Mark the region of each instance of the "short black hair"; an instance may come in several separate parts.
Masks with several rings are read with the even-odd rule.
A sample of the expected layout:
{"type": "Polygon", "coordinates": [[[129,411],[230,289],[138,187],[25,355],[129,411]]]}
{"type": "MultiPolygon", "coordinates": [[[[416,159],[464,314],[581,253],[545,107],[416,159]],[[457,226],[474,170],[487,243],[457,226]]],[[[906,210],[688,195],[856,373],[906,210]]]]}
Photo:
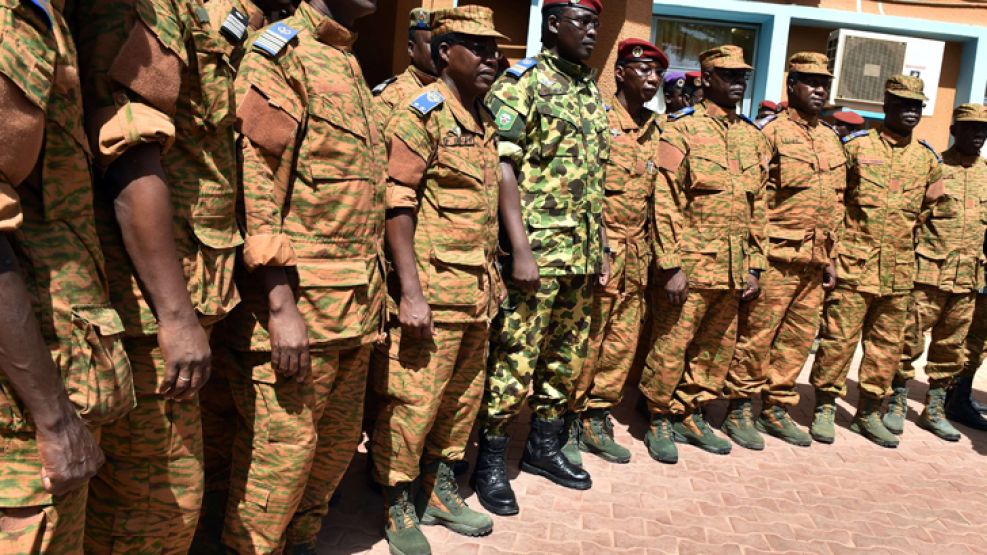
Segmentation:
{"type": "Polygon", "coordinates": [[[442,43],[446,43],[451,45],[461,43],[466,39],[464,34],[455,32],[451,32],[440,35],[433,36],[431,42],[431,59],[438,70],[441,62],[440,57],[439,48],[442,43]]]}

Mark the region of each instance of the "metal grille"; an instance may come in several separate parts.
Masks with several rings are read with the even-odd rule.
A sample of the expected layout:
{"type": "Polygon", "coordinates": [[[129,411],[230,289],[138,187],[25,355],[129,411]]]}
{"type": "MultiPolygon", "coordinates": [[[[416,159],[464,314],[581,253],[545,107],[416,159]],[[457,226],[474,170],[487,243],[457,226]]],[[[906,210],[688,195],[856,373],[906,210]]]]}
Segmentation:
{"type": "Polygon", "coordinates": [[[877,103],[883,102],[885,80],[890,76],[900,74],[903,68],[906,48],[906,42],[892,41],[853,36],[847,36],[844,45],[842,62],[836,99],[843,101],[847,100],[877,103]]]}

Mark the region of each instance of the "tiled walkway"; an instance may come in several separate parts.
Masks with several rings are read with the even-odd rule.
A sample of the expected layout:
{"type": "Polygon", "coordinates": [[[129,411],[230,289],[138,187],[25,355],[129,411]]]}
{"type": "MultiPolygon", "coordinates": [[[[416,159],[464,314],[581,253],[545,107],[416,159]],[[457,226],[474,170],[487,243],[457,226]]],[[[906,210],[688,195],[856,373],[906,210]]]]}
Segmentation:
{"type": "MultiPolygon", "coordinates": [[[[879,448],[848,430],[855,401],[856,381],[851,382],[851,398],[839,402],[837,443],[797,449],[771,437],[762,453],[735,447],[731,456],[716,456],[682,445],[678,465],[662,465],[650,459],[642,442],[647,421],[634,410],[637,393],[632,387],[614,422],[618,441],[633,448],[631,464],[614,466],[587,454],[584,462],[594,481],[592,490],[579,492],[558,487],[544,479],[522,473],[512,482],[522,508],[519,516],[495,518],[494,533],[484,538],[465,538],[438,527],[425,529],[435,554],[559,553],[576,555],[688,553],[716,554],[779,552],[800,553],[914,553],[918,554],[987,553],[987,433],[962,428],[963,440],[949,444],[914,426],[925,396],[925,376],[913,383],[907,424],[901,447],[895,450],[879,448]]],[[[383,517],[382,500],[368,488],[364,453],[358,454],[341,489],[342,497],[325,522],[319,550],[321,554],[388,553],[381,531],[383,517]]],[[[813,401],[805,370],[799,381],[800,391],[810,394],[792,414],[801,425],[809,425],[813,401]]],[[[515,475],[528,420],[526,415],[513,438],[511,475],[515,475]]],[[[987,402],[987,369],[976,383],[977,397],[987,402]]],[[[480,508],[463,476],[463,490],[473,508],[480,508]]],[[[721,403],[711,411],[711,421],[718,424],[725,410],[721,403]]]]}

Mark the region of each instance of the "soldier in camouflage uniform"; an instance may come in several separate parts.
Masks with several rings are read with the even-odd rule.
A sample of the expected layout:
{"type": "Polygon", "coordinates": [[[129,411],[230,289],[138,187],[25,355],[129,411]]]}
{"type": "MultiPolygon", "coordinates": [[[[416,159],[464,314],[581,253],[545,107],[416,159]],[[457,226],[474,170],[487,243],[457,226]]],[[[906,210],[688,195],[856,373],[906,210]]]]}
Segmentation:
{"type": "Polygon", "coordinates": [[[676,209],[662,211],[661,203],[655,202],[657,266],[664,272],[666,296],[661,296],[654,310],[655,338],[639,387],[647,399],[652,418],[645,442],[652,457],[667,464],[678,461],[675,441],[688,442],[715,454],[728,454],[731,442],[716,436],[702,414],[702,406],[720,396],[736,340],[739,302],[753,300],[759,293],[759,273],[766,268],[764,237],[766,218],[763,198],[771,149],[761,132],[748,118],[735,114],[736,105],[743,97],[750,68],[738,46],[721,46],[700,54],[706,99],[697,105],[673,115],[663,132],[659,149],[659,165],[663,179],[656,187],[666,187],[672,196],[676,209]]]}
{"type": "MultiPolygon", "coordinates": [[[[965,343],[964,368],[947,395],[946,408],[946,415],[948,419],[978,430],[987,431],[987,421],[982,414],[987,412],[987,407],[975,401],[971,395],[974,378],[982,362],[987,356],[987,287],[979,290],[976,299],[974,313],[965,343]]],[[[987,256],[987,245],[985,245],[985,256],[987,256]]]]}
{"type": "Polygon", "coordinates": [[[245,301],[228,323],[235,367],[229,377],[240,420],[237,430],[223,543],[237,553],[311,553],[330,499],[352,457],[360,437],[364,395],[371,345],[381,338],[383,305],[384,144],[371,95],[351,49],[356,37],[350,26],[374,9],[362,0],[340,0],[300,4],[293,16],[267,27],[252,43],[241,64],[236,81],[238,126],[242,134],[245,240],[242,262],[251,273],[238,278],[245,301]]]}
{"type": "Polygon", "coordinates": [[[120,421],[103,429],[102,443],[108,462],[92,483],[87,517],[86,552],[97,554],[119,552],[187,553],[197,523],[203,490],[203,452],[197,392],[210,375],[209,329],[240,301],[233,280],[235,249],[242,242],[235,222],[235,159],[233,132],[233,93],[229,46],[199,1],[133,0],[111,2],[80,0],[77,6],[78,32],[89,136],[99,168],[97,219],[107,261],[112,301],[123,318],[127,336],[125,345],[133,367],[138,406],[120,421]]]}
{"type": "Polygon", "coordinates": [[[0,331],[0,550],[4,554],[83,554],[87,482],[105,460],[96,440],[101,426],[114,421],[134,407],[133,382],[122,341],[123,323],[109,303],[103,258],[95,228],[91,180],[91,156],[83,130],[83,115],[76,50],[61,9],[46,2],[8,2],[0,7],[0,117],[4,122],[0,137],[4,151],[0,158],[0,296],[4,305],[0,331]]]}
{"type": "Polygon", "coordinates": [[[591,486],[590,474],[566,460],[560,449],[564,440],[563,417],[587,352],[591,305],[591,287],[605,262],[602,220],[602,179],[609,148],[607,119],[592,70],[582,62],[592,54],[602,6],[600,0],[567,1],[549,0],[543,4],[543,51],[536,57],[523,59],[505,72],[494,84],[486,100],[497,126],[502,169],[501,216],[510,254],[504,269],[511,278],[508,295],[492,328],[491,353],[485,392],[480,449],[472,481],[483,506],[496,514],[514,514],[519,511],[505,472],[508,425],[521,410],[533,379],[535,389],[530,401],[534,414],[521,465],[524,471],[540,474],[566,487],[586,489],[591,486]]]}
{"type": "Polygon", "coordinates": [[[687,81],[685,73],[676,71],[674,72],[668,72],[663,75],[662,87],[664,98],[666,118],[661,119],[662,125],[667,120],[667,116],[692,105],[691,98],[686,94],[685,89],[687,81]]]}
{"type": "Polygon", "coordinates": [[[380,403],[372,445],[376,481],[384,487],[386,507],[385,531],[392,550],[409,555],[430,552],[409,490],[423,468],[417,502],[422,524],[441,524],[458,533],[477,537],[493,530],[491,517],[472,510],[461,499],[452,468],[462,458],[482,399],[490,319],[495,315],[504,290],[495,262],[498,240],[498,197],[500,176],[494,126],[482,100],[494,79],[498,57],[496,39],[505,37],[494,30],[492,9],[472,6],[439,10],[433,13],[433,50],[440,73],[437,81],[407,99],[408,105],[395,111],[385,131],[389,148],[387,201],[387,243],[394,269],[390,291],[389,354],[387,367],[375,369],[374,383],[380,403]]]}
{"type": "Polygon", "coordinates": [[[843,138],[847,156],[848,183],[845,197],[845,217],[838,234],[835,261],[838,284],[824,302],[822,336],[809,380],[816,390],[815,415],[810,432],[816,441],[833,443],[835,435],[835,397],[846,393],[845,381],[858,341],[862,341],[864,355],[859,368],[859,405],[851,429],[883,447],[896,447],[899,439],[881,422],[880,407],[900,363],[902,341],[909,314],[915,269],[914,227],[919,223],[919,214],[939,197],[942,191],[942,173],[938,155],[925,141],[915,140],[911,133],[920,120],[924,96],[922,79],[908,76],[893,76],[887,80],[884,107],[886,116],[883,128],[854,133],[843,138]]]}
{"type": "Polygon", "coordinates": [[[914,363],[925,351],[925,331],[932,331],[925,371],[929,378],[926,408],[919,417],[917,425],[948,441],[959,441],[960,433],[946,421],[944,410],[946,390],[963,370],[965,342],[973,318],[978,290],[984,286],[984,237],[987,230],[987,163],[979,154],[987,136],[987,107],[975,104],[964,104],[954,110],[951,131],[955,144],[942,154],[943,195],[926,216],[917,233],[915,287],[912,292],[911,318],[906,329],[901,366],[893,382],[893,395],[884,418],[885,426],[893,433],[902,433],[907,407],[907,381],[915,377],[914,363]]]}
{"type": "Polygon", "coordinates": [[[726,381],[726,392],[732,400],[723,429],[738,445],[752,449],[764,449],[759,429],[795,445],[811,445],[811,436],[799,428],[786,411],[799,403],[795,382],[817,334],[825,292],[836,286],[836,276],[831,264],[836,231],[843,218],[842,200],[846,182],[846,159],[838,135],[818,117],[828,97],[832,76],[827,69],[828,58],[820,53],[800,52],[789,58],[788,88],[789,108],[758,122],[772,150],[769,182],[765,193],[768,215],[769,267],[760,280],[764,295],[741,305],[737,345],[726,381]],[[754,427],[752,398],[762,396],[764,406],[754,427]]]}
{"type": "MultiPolygon", "coordinates": [[[[651,262],[651,205],[658,171],[657,162],[660,133],[656,114],[644,106],[657,93],[662,73],[669,63],[666,54],[646,40],[628,39],[619,43],[615,74],[618,89],[606,109],[612,139],[610,159],[606,169],[604,219],[609,245],[611,273],[609,282],[594,293],[588,355],[574,392],[571,412],[581,418],[577,441],[580,450],[594,453],[611,462],[625,463],[630,461],[630,451],[614,441],[610,411],[617,406],[637,350],[645,307],[645,294],[651,262]]],[[[664,204],[670,208],[670,199],[666,198],[664,204]]]]}
{"type": "Polygon", "coordinates": [[[373,88],[372,92],[383,110],[388,116],[396,110],[404,108],[403,102],[424,86],[431,84],[436,80],[437,71],[431,53],[431,43],[432,37],[431,22],[432,14],[424,8],[413,8],[409,15],[409,28],[407,45],[410,63],[404,72],[397,76],[390,77],[373,88]]]}

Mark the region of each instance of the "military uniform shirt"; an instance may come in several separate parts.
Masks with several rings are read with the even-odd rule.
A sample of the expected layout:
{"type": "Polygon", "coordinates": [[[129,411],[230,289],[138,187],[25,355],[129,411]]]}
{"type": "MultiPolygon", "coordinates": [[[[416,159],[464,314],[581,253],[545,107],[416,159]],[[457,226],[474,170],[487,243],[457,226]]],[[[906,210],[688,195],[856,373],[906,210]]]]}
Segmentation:
{"type": "Polygon", "coordinates": [[[412,95],[419,91],[419,89],[436,81],[436,77],[427,74],[410,64],[404,72],[395,77],[376,86],[372,91],[376,100],[388,118],[395,109],[403,108],[406,100],[410,101],[412,95]]]}
{"type": "Polygon", "coordinates": [[[263,11],[251,0],[208,0],[205,5],[212,28],[217,30],[234,48],[229,57],[234,70],[238,68],[243,56],[255,37],[258,31],[269,23],[263,11]]]}

